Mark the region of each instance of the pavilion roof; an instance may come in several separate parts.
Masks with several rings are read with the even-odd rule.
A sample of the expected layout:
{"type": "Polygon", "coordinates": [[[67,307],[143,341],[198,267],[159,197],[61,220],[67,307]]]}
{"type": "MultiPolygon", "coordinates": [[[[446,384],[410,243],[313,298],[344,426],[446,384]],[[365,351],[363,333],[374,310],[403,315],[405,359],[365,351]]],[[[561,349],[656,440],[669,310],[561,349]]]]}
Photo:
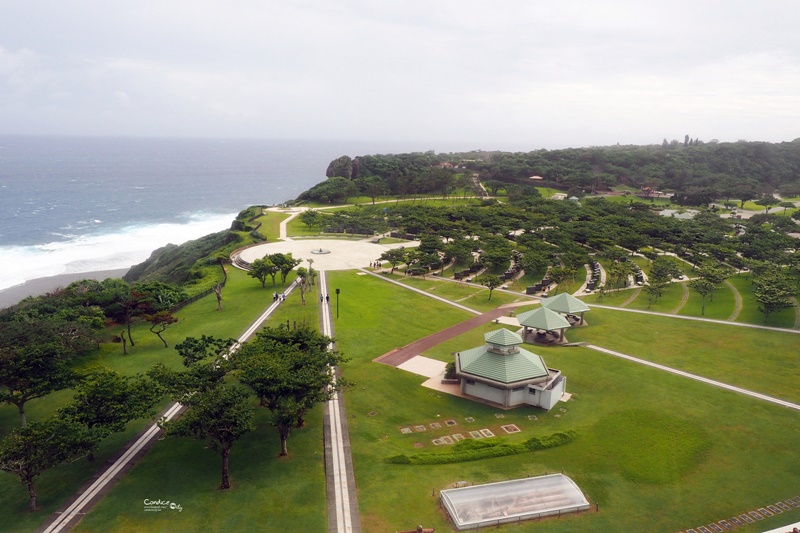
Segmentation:
{"type": "Polygon", "coordinates": [[[541,307],[534,310],[521,313],[516,316],[520,325],[540,330],[553,331],[569,327],[572,325],[560,314],[552,310],[545,307],[541,307]]]}
{"type": "Polygon", "coordinates": [[[561,313],[567,313],[572,314],[590,311],[589,306],[579,299],[567,293],[562,293],[555,296],[541,300],[542,307],[561,313]]]}
{"type": "Polygon", "coordinates": [[[510,346],[522,344],[523,342],[522,338],[517,334],[505,328],[500,328],[500,329],[486,333],[484,336],[485,341],[490,344],[501,346],[510,346]]]}
{"type": "Polygon", "coordinates": [[[459,352],[460,370],[463,373],[503,383],[513,383],[548,376],[548,371],[543,359],[538,355],[521,348],[514,353],[502,354],[490,351],[487,345],[459,352]]]}

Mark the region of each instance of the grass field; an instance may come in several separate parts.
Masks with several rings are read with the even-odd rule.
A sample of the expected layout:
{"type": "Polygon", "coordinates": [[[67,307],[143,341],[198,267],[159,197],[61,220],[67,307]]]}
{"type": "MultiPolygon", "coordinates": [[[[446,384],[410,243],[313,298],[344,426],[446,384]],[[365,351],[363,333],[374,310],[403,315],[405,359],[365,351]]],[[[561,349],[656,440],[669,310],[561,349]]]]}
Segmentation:
{"type": "MultiPolygon", "coordinates": [[[[505,527],[503,531],[671,531],[708,523],[794,495],[800,476],[800,458],[793,454],[797,413],[580,348],[534,348],[550,365],[565,372],[574,399],[549,413],[524,409],[504,411],[419,387],[424,378],[371,361],[393,344],[383,342],[383,319],[367,310],[357,314],[360,318],[357,332],[341,326],[338,331],[339,346],[353,358],[344,371],[359,384],[346,395],[353,451],[364,531],[388,531],[411,528],[418,523],[446,531],[450,529],[438,506],[436,491],[461,480],[479,483],[559,471],[571,476],[600,508],[600,512],[505,527]],[[578,440],[564,447],[526,455],[447,465],[420,467],[384,464],[384,458],[400,453],[436,452],[432,438],[486,427],[510,442],[569,428],[579,432],[578,440]],[[504,435],[499,425],[515,423],[523,430],[517,435],[504,435]],[[426,425],[426,432],[400,433],[400,428],[426,425]],[[774,483],[772,475],[755,475],[769,470],[785,476],[781,484],[774,483]],[[433,429],[430,424],[454,419],[456,426],[433,429]]],[[[593,310],[587,317],[591,325],[568,333],[571,341],[585,336],[595,343],[655,359],[663,356],[672,364],[717,377],[761,387],[777,395],[796,397],[797,368],[777,384],[772,378],[776,372],[784,372],[799,338],[792,334],[772,336],[754,332],[731,326],[714,327],[668,318],[653,324],[649,317],[614,311],[593,310]],[[776,355],[754,376],[742,372],[741,360],[761,357],[765,349],[776,355]]],[[[499,326],[485,325],[426,352],[429,357],[447,361],[452,351],[481,345],[483,333],[499,326]]],[[[772,524],[786,523],[791,517],[784,515],[772,524]]],[[[338,284],[349,274],[337,274],[338,284]]]]}
{"type": "MultiPolygon", "coordinates": [[[[372,361],[376,357],[474,315],[372,276],[349,272],[329,272],[329,286],[340,288],[340,317],[333,322],[339,349],[352,360],[342,366],[345,377],[354,382],[345,397],[363,531],[394,531],[422,525],[446,532],[452,529],[438,505],[438,491],[462,480],[480,483],[562,471],[574,479],[600,511],[503,527],[507,532],[638,531],[675,531],[699,526],[800,494],[800,457],[796,452],[798,412],[631,363],[585,348],[528,347],[565,374],[573,399],[547,412],[532,408],[507,411],[420,387],[425,378],[372,361]],[[578,439],[563,447],[508,457],[437,466],[390,465],[383,461],[391,455],[448,451],[432,444],[432,438],[486,428],[510,444],[564,430],[576,430],[578,439]],[[500,427],[516,423],[521,433],[507,435],[500,427]],[[425,426],[425,432],[401,433],[402,428],[425,426]]],[[[76,531],[246,531],[254,528],[290,532],[323,531],[327,528],[322,437],[322,409],[315,408],[304,427],[289,438],[290,458],[277,459],[279,442],[264,410],[259,410],[258,429],[235,445],[231,459],[232,491],[218,492],[220,458],[198,441],[177,438],[160,441],[77,527],[76,531]],[[182,506],[182,512],[146,513],[143,509],[144,498],[170,500],[182,506]]],[[[800,335],[595,308],[586,315],[589,326],[566,331],[570,341],[584,341],[798,403],[800,335]]],[[[171,345],[188,335],[238,336],[269,302],[273,291],[239,271],[231,271],[221,313],[212,295],[187,308],[166,336],[171,345]]],[[[122,357],[119,345],[108,345],[84,363],[88,366],[108,366],[132,374],[160,360],[178,366],[175,350],[163,350],[154,336],[142,327],[135,330],[136,352],[122,357]]],[[[490,304],[486,290],[430,279],[395,277],[408,285],[482,311],[518,297],[495,291],[490,304]]],[[[0,532],[33,531],[46,514],[27,514],[25,490],[9,475],[0,479],[0,513],[14,519],[0,521],[0,532]]],[[[39,484],[42,507],[52,510],[91,475],[92,468],[81,460],[45,474],[39,484]]],[[[269,323],[317,323],[318,295],[312,290],[304,307],[296,290],[269,323]]],[[[454,352],[483,344],[483,334],[502,326],[486,324],[428,350],[424,355],[447,362],[454,352]]],[[[45,416],[70,396],[65,391],[29,406],[30,418],[45,416]]],[[[794,510],[737,531],[756,532],[800,519],[800,511],[794,510]]],[[[141,423],[103,443],[98,465],[141,427],[141,423]]],[[[730,308],[733,292],[719,290],[711,307],[730,308]]],[[[14,422],[16,409],[0,408],[3,428],[14,422]]],[[[603,305],[616,305],[630,290],[603,299],[603,305]]],[[[730,280],[743,290],[750,281],[735,277],[730,280]]],[[[685,308],[689,313],[697,304],[691,295],[685,308]]]]}
{"type": "Polygon", "coordinates": [[[504,304],[525,300],[525,296],[519,296],[498,290],[493,290],[490,301],[488,289],[460,283],[444,281],[431,277],[424,279],[417,277],[405,277],[396,275],[391,278],[404,284],[482,312],[488,311],[504,304]]]}
{"type": "Polygon", "coordinates": [[[270,211],[265,211],[263,215],[259,217],[256,221],[262,224],[258,231],[270,241],[275,241],[280,239],[280,223],[292,215],[289,213],[270,211]]]}
{"type": "MultiPolygon", "coordinates": [[[[633,294],[632,289],[609,292],[602,298],[596,293],[581,298],[589,304],[596,303],[611,306],[623,306],[628,309],[636,309],[664,313],[676,313],[682,316],[691,316],[725,320],[729,320],[733,315],[736,305],[734,291],[723,283],[716,288],[712,301],[710,296],[706,296],[705,314],[702,314],[702,298],[684,282],[677,282],[669,285],[658,300],[651,303],[645,290],[640,290],[637,297],[632,301],[628,301],[633,294]],[[685,304],[681,305],[684,295],[684,285],[688,290],[688,299],[685,304]]],[[[798,309],[792,308],[770,314],[766,322],[752,293],[753,287],[750,278],[745,274],[738,274],[727,279],[740,295],[742,308],[734,320],[738,322],[792,329],[795,325],[798,309]]],[[[684,262],[679,262],[685,275],[692,277],[691,267],[684,262]]],[[[604,261],[600,260],[601,264],[606,268],[604,261]]]]}

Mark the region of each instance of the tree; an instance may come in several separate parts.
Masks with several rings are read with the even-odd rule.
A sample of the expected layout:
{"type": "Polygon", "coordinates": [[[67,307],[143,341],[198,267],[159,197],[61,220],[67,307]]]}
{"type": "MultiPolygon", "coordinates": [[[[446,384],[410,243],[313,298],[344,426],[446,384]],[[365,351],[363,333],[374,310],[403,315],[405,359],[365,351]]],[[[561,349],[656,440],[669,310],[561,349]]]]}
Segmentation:
{"type": "Polygon", "coordinates": [[[397,265],[401,263],[405,260],[405,250],[402,248],[394,248],[381,253],[380,260],[384,261],[388,261],[391,265],[391,273],[393,273],[397,265]]]}
{"type": "Polygon", "coordinates": [[[654,279],[671,280],[679,277],[682,273],[675,259],[668,256],[658,256],[651,265],[649,278],[654,279]]]}
{"type": "Polygon", "coordinates": [[[795,206],[796,205],[792,202],[784,201],[778,204],[779,207],[783,207],[784,209],[783,214],[785,217],[786,212],[788,208],[794,208],[795,206]]]}
{"type": "Polygon", "coordinates": [[[471,265],[474,261],[473,250],[475,243],[469,240],[461,238],[462,239],[455,239],[446,245],[445,250],[446,255],[454,259],[455,263],[461,265],[471,265]]]}
{"type": "Polygon", "coordinates": [[[243,345],[232,358],[240,381],[253,389],[266,407],[273,413],[273,424],[278,430],[281,443],[281,456],[288,455],[287,441],[292,429],[302,427],[306,412],[316,404],[328,400],[348,382],[335,378],[333,368],[347,360],[341,354],[328,350],[328,346],[333,340],[308,328],[300,328],[290,332],[287,327],[267,328],[256,334],[255,339],[243,345]]]}
{"type": "Polygon", "coordinates": [[[479,279],[478,282],[489,289],[489,300],[491,300],[493,290],[502,285],[502,281],[500,277],[492,274],[486,274],[479,279]]]}
{"type": "Polygon", "coordinates": [[[704,315],[705,303],[706,296],[712,293],[714,289],[713,283],[707,279],[703,278],[697,278],[689,281],[687,285],[701,295],[702,300],[701,311],[701,315],[704,315]]]}
{"type": "Polygon", "coordinates": [[[769,315],[775,312],[794,307],[791,297],[795,294],[793,283],[787,274],[778,268],[773,266],[768,268],[754,279],[754,293],[756,300],[759,304],[759,309],[764,315],[765,324],[769,315]]]}
{"type": "Polygon", "coordinates": [[[0,347],[0,401],[15,405],[19,410],[20,424],[23,428],[26,424],[25,405],[28,401],[46,396],[52,392],[68,388],[75,382],[76,377],[69,364],[68,357],[73,354],[65,350],[60,346],[51,341],[40,344],[31,342],[15,347],[0,347]]]}
{"type": "Polygon", "coordinates": [[[300,259],[294,259],[291,253],[275,253],[267,256],[278,269],[281,275],[282,285],[284,285],[288,274],[303,261],[300,259]]]}
{"type": "Polygon", "coordinates": [[[162,363],[155,364],[146,374],[163,387],[166,392],[176,401],[182,401],[196,392],[212,388],[222,380],[231,367],[229,359],[231,350],[236,343],[235,339],[218,339],[212,336],[201,335],[201,338],[188,337],[182,342],[174,347],[183,360],[185,371],[176,371],[167,367],[162,363]]]}
{"type": "Polygon", "coordinates": [[[207,440],[210,448],[220,454],[222,462],[220,489],[230,489],[229,458],[232,447],[243,435],[254,429],[253,421],[254,413],[247,390],[235,384],[219,384],[213,387],[197,393],[185,399],[183,403],[188,406],[188,410],[178,419],[163,423],[166,434],[172,436],[188,436],[201,440],[207,440]]]}
{"type": "Polygon", "coordinates": [[[299,216],[300,221],[310,228],[321,228],[324,223],[324,216],[319,210],[309,209],[302,212],[299,216]]]}
{"type": "Polygon", "coordinates": [[[756,205],[757,204],[765,207],[765,213],[768,213],[771,207],[778,204],[779,200],[772,195],[765,195],[755,201],[756,205]]]}
{"type": "Polygon", "coordinates": [[[92,450],[97,444],[98,436],[84,425],[66,418],[54,417],[43,421],[35,421],[23,427],[15,429],[0,442],[0,469],[16,475],[22,484],[26,485],[29,496],[29,511],[37,511],[37,495],[35,485],[36,477],[48,470],[63,463],[74,461],[92,450]]]}
{"type": "Polygon", "coordinates": [[[162,342],[165,348],[169,347],[166,341],[162,336],[162,333],[170,326],[178,322],[178,318],[169,312],[167,311],[161,311],[156,313],[143,316],[144,319],[151,324],[149,330],[157,336],[162,342]]]}
{"type": "MultiPolygon", "coordinates": [[[[91,431],[102,431],[104,435],[111,433],[123,431],[128,422],[135,419],[154,415],[153,407],[161,395],[160,389],[153,381],[147,380],[142,376],[124,376],[113,371],[105,370],[92,373],[84,377],[76,387],[76,391],[71,403],[58,411],[61,416],[85,425],[91,431]]],[[[94,460],[94,447],[89,451],[88,460],[94,460]]]]}
{"type": "Polygon", "coordinates": [[[648,296],[648,308],[663,295],[665,288],[672,282],[668,279],[660,278],[649,278],[648,282],[645,286],[644,289],[648,296]]]}
{"type": "Polygon", "coordinates": [[[712,303],[713,301],[714,289],[732,274],[729,269],[723,266],[718,262],[711,259],[706,259],[700,263],[698,270],[698,275],[703,279],[707,280],[711,285],[711,289],[710,293],[712,303]]]}
{"type": "Polygon", "coordinates": [[[263,289],[265,287],[266,280],[268,276],[272,276],[273,286],[276,286],[275,278],[279,270],[269,257],[265,257],[260,259],[256,259],[250,264],[251,268],[248,272],[248,275],[260,281],[263,289]]]}
{"type": "Polygon", "coordinates": [[[385,179],[378,176],[369,176],[363,179],[363,191],[371,198],[373,206],[375,203],[376,197],[386,193],[388,190],[388,185],[385,179]]]}
{"type": "Polygon", "coordinates": [[[561,284],[568,278],[576,274],[576,270],[572,268],[568,267],[552,267],[548,272],[548,277],[554,281],[557,285],[556,289],[556,293],[557,293],[561,284]]]}

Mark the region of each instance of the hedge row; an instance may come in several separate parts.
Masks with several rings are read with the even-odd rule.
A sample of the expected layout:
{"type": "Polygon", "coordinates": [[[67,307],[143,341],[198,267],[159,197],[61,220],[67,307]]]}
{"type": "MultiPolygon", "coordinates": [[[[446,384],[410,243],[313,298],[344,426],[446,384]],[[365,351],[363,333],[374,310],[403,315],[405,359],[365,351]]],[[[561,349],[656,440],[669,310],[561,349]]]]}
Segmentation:
{"type": "Polygon", "coordinates": [[[402,454],[386,458],[385,462],[392,464],[427,465],[456,463],[513,455],[562,446],[571,442],[577,437],[577,432],[571,431],[560,432],[544,437],[533,437],[521,443],[510,444],[499,438],[485,439],[470,439],[457,442],[449,453],[428,453],[409,455],[402,454]]]}

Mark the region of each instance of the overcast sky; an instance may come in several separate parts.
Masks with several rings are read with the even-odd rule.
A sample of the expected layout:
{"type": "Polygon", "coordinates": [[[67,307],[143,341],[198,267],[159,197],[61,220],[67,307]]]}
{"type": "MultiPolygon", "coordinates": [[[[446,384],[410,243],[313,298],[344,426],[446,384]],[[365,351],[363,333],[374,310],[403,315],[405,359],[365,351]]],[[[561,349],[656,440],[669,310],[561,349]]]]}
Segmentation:
{"type": "Polygon", "coordinates": [[[5,0],[0,3],[0,134],[43,134],[412,141],[475,143],[475,148],[555,148],[573,146],[658,143],[688,134],[699,139],[789,141],[800,136],[800,1],[686,0],[577,1],[561,0],[303,0],[5,0]]]}

